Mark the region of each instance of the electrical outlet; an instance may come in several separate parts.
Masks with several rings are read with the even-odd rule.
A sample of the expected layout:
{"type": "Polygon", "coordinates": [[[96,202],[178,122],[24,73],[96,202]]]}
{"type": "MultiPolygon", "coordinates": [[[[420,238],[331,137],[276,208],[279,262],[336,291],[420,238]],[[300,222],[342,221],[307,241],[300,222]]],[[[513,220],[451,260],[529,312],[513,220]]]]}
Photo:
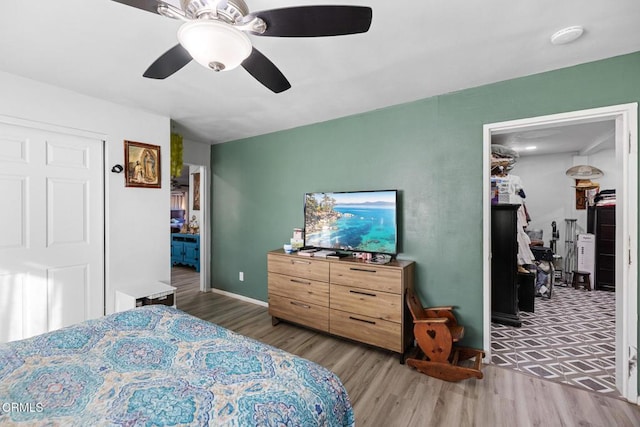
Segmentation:
{"type": "Polygon", "coordinates": [[[239,272],[239,281],[244,281],[244,274],[243,272],[239,272]]]}

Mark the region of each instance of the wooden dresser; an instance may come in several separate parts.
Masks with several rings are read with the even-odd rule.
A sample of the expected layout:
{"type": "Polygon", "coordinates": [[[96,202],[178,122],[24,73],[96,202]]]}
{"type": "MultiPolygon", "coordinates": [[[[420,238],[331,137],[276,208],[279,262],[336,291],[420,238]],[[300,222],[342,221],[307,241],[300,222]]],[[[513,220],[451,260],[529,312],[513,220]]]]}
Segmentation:
{"type": "Polygon", "coordinates": [[[390,350],[400,354],[400,361],[404,362],[404,354],[412,339],[412,325],[403,301],[407,287],[413,286],[415,262],[396,260],[384,265],[370,264],[351,258],[336,260],[301,256],[296,254],[286,254],[281,250],[268,252],[268,291],[269,311],[274,323],[284,320],[350,339],[390,350]]]}
{"type": "Polygon", "coordinates": [[[200,236],[196,234],[189,234],[173,233],[171,236],[171,261],[172,265],[181,264],[195,267],[197,273],[200,271],[200,236]]]}

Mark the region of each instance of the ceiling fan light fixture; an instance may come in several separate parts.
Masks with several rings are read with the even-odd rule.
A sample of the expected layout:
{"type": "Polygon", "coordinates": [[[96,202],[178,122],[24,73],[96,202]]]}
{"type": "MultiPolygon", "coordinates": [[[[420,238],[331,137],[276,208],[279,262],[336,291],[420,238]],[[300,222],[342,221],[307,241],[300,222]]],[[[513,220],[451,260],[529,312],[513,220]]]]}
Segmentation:
{"type": "Polygon", "coordinates": [[[194,60],[205,67],[216,71],[231,70],[239,66],[252,53],[252,45],[247,35],[227,23],[214,20],[193,20],[183,24],[178,31],[178,39],[181,45],[187,50],[194,60]]]}

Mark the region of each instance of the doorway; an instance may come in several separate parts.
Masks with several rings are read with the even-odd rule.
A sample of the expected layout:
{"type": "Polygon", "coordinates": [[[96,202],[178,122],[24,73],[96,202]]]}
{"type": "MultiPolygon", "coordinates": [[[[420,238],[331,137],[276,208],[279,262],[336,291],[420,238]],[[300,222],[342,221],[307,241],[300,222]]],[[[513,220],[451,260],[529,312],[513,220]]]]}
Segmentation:
{"type": "Polygon", "coordinates": [[[490,185],[490,148],[492,137],[497,134],[508,132],[540,130],[567,125],[592,123],[600,121],[613,120],[615,124],[615,145],[616,165],[620,173],[615,185],[617,197],[616,222],[616,243],[615,247],[616,259],[615,274],[616,280],[615,305],[616,324],[615,331],[615,377],[616,387],[622,396],[633,403],[637,403],[637,369],[635,363],[637,348],[637,271],[636,262],[630,262],[637,260],[637,160],[637,104],[628,104],[512,121],[484,125],[483,148],[484,152],[483,235],[484,239],[483,250],[484,345],[490,361],[491,355],[491,210],[490,185]]]}
{"type": "Polygon", "coordinates": [[[187,274],[191,283],[197,275],[200,285],[200,290],[206,293],[207,289],[208,262],[207,264],[208,252],[206,233],[208,228],[207,211],[207,205],[208,201],[207,168],[201,165],[184,164],[181,176],[172,179],[171,196],[171,245],[172,283],[175,287],[180,281],[177,277],[182,273],[187,274]]]}

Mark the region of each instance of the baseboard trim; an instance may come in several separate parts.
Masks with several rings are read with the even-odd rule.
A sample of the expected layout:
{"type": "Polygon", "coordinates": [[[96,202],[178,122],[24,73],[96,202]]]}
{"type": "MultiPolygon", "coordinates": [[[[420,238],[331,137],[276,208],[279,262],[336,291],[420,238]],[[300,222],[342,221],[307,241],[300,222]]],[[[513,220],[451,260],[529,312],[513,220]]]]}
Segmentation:
{"type": "Polygon", "coordinates": [[[268,307],[268,303],[263,301],[251,298],[241,295],[222,290],[214,288],[210,288],[211,292],[219,294],[240,300],[258,305],[265,307],[268,307]]]}

